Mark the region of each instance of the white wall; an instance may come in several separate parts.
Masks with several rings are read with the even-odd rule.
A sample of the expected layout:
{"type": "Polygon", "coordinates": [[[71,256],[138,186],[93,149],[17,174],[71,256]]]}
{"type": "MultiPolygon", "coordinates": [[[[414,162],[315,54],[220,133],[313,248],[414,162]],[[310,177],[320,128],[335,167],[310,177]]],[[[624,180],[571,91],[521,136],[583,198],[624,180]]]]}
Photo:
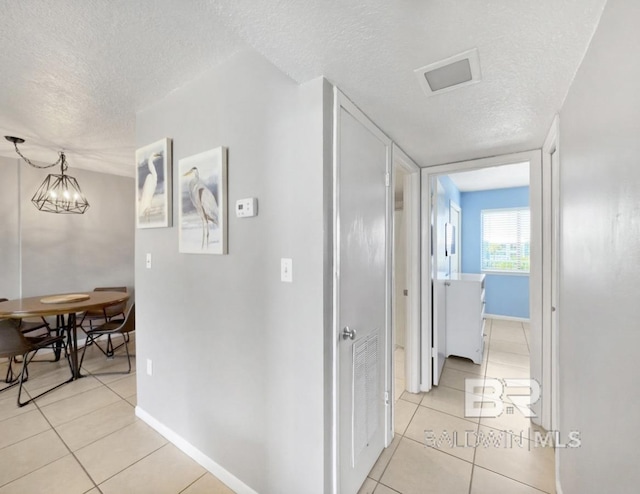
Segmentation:
{"type": "MultiPolygon", "coordinates": [[[[178,254],[178,227],[136,231],[138,407],[255,491],[262,493],[322,493],[325,485],[326,367],[325,331],[329,328],[325,289],[330,236],[325,235],[329,216],[325,160],[328,156],[327,135],[326,83],[322,78],[299,87],[259,55],[248,50],[234,56],[222,66],[181,87],[137,115],[137,145],[142,146],[163,137],[173,137],[174,198],[177,190],[176,172],[179,159],[219,146],[229,147],[228,169],[229,205],[244,197],[258,197],[259,215],[246,220],[229,215],[229,254],[225,256],[178,254]],[[293,258],[293,284],[280,281],[280,257],[293,258]],[[145,269],[144,254],[153,253],[153,269],[145,269]],[[146,359],[153,359],[153,376],[146,376],[146,359]]],[[[174,224],[177,220],[177,206],[174,202],[174,224]]]]}
{"type": "Polygon", "coordinates": [[[20,258],[19,237],[20,233],[19,222],[19,195],[20,189],[18,179],[18,160],[0,157],[0,182],[3,186],[3,192],[0,196],[0,298],[20,298],[20,258]]]}
{"type": "Polygon", "coordinates": [[[52,293],[87,291],[97,286],[127,286],[133,288],[134,274],[133,263],[134,241],[134,182],[132,178],[92,172],[73,168],[73,162],[67,173],[77,179],[91,205],[84,215],[66,215],[41,212],[31,203],[31,198],[48,173],[59,173],[59,169],[37,170],[16,159],[0,158],[0,178],[5,190],[0,199],[0,207],[3,211],[0,223],[2,263],[0,267],[0,296],[10,298],[33,296],[52,293]]]}
{"type": "Polygon", "coordinates": [[[560,113],[561,237],[560,340],[560,425],[563,436],[573,429],[581,433],[583,447],[560,451],[560,478],[564,494],[599,493],[603,492],[634,493],[640,491],[640,471],[638,461],[640,395],[637,391],[639,374],[640,322],[639,284],[640,276],[640,94],[637,87],[640,76],[640,28],[640,3],[622,0],[609,0],[596,33],[560,113]]]}

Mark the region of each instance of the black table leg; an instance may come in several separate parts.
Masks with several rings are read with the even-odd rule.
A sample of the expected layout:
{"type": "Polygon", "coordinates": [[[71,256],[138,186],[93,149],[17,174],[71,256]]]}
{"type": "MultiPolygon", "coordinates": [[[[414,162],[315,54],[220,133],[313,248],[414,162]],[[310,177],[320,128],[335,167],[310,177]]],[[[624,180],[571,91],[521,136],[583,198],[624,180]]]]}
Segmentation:
{"type": "Polygon", "coordinates": [[[78,357],[77,327],[76,320],[76,313],[69,313],[67,319],[66,330],[67,330],[69,350],[69,354],[71,361],[72,371],[74,379],[78,379],[83,377],[80,372],[78,357]]]}
{"type": "MultiPolygon", "coordinates": [[[[57,314],[56,318],[55,337],[59,336],[64,330],[64,321],[63,316],[57,314]]],[[[59,342],[55,344],[54,350],[55,362],[59,361],[62,352],[62,348],[63,342],[59,342]]]]}

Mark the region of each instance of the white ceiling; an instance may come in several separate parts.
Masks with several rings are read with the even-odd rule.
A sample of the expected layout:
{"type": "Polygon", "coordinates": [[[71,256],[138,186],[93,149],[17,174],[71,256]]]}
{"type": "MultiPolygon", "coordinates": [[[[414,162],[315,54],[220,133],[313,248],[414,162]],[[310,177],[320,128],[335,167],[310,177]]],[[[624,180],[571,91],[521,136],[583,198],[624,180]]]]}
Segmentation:
{"type": "Polygon", "coordinates": [[[461,192],[489,190],[525,186],[529,186],[529,162],[515,164],[498,166],[471,171],[449,174],[448,176],[454,183],[461,192]]]}
{"type": "MultiPolygon", "coordinates": [[[[606,0],[543,0],[532,2],[457,0],[362,0],[347,2],[336,0],[189,0],[132,1],[128,0],[25,0],[4,2],[0,25],[0,135],[15,135],[28,139],[22,150],[28,157],[53,162],[59,149],[65,148],[71,166],[133,176],[135,112],[248,46],[255,49],[292,78],[300,83],[322,75],[337,85],[422,166],[539,148],[554,116],[560,108],[598,22],[606,0]],[[426,98],[412,70],[472,48],[478,48],[482,78],[480,83],[426,98]]],[[[0,155],[14,156],[10,143],[0,141],[0,155]]]]}

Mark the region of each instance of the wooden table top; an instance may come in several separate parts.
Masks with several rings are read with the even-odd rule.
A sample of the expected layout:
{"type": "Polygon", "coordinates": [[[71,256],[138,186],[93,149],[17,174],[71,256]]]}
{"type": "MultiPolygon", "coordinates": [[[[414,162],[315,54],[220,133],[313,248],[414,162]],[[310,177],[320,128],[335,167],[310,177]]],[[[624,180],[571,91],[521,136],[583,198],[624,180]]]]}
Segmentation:
{"type": "MultiPolygon", "coordinates": [[[[124,292],[106,291],[93,291],[89,292],[82,292],[89,296],[89,299],[74,302],[54,303],[43,303],[41,300],[53,295],[44,295],[0,302],[0,317],[22,318],[27,317],[60,315],[75,312],[82,312],[92,309],[100,309],[115,304],[126,301],[130,298],[129,294],[124,292]]],[[[54,294],[57,295],[68,295],[66,294],[54,294]]]]}

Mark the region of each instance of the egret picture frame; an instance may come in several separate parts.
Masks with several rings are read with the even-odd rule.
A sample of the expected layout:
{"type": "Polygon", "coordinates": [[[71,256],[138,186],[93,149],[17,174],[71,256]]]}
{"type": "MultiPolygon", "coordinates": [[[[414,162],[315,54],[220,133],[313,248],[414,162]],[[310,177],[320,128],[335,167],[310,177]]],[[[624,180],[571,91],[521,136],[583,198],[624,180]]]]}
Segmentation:
{"type": "Polygon", "coordinates": [[[194,254],[227,254],[227,148],[219,147],[202,153],[179,160],[178,170],[179,178],[179,252],[194,254]]]}
{"type": "Polygon", "coordinates": [[[172,226],[172,139],[165,138],[136,150],[135,154],[136,164],[136,224],[137,228],[156,228],[172,226]]]}

